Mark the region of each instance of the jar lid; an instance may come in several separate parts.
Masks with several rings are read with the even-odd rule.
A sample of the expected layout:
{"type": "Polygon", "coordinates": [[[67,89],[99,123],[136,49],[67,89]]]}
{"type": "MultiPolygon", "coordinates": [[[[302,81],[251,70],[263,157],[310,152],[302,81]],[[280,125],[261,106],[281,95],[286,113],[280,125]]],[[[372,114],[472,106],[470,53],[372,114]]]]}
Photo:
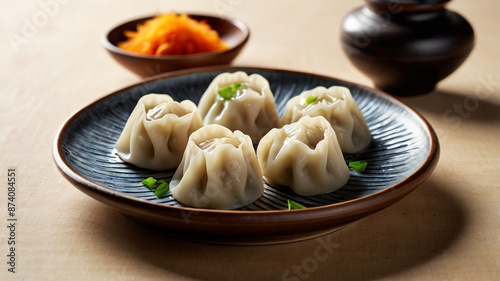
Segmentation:
{"type": "MultiPolygon", "coordinates": [[[[400,13],[392,16],[389,21],[382,21],[388,18],[379,17],[379,13],[367,7],[361,7],[346,16],[342,23],[342,29],[341,40],[343,47],[351,52],[368,56],[384,57],[389,59],[396,58],[411,61],[433,60],[439,58],[455,56],[471,50],[474,45],[474,32],[472,27],[465,18],[458,14],[450,11],[433,11],[429,13],[420,12],[416,13],[400,13]]],[[[382,0],[369,0],[373,1],[384,1],[382,0]]]]}
{"type": "Polygon", "coordinates": [[[382,9],[390,7],[393,8],[397,7],[403,11],[419,11],[423,10],[436,9],[444,7],[447,3],[452,0],[364,0],[370,5],[382,9]]]}
{"type": "Polygon", "coordinates": [[[452,1],[450,0],[365,0],[370,3],[382,4],[386,4],[397,5],[395,4],[404,5],[435,5],[442,4],[452,1]]]}

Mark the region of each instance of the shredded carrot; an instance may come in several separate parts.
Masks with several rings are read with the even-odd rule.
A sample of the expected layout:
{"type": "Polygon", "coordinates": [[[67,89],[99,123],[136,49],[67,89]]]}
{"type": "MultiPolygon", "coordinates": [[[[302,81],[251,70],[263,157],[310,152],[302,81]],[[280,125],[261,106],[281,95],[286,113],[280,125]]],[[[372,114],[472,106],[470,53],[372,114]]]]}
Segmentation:
{"type": "Polygon", "coordinates": [[[223,40],[219,38],[217,31],[213,30],[205,20],[199,21],[195,20],[184,14],[178,15],[174,13],[159,15],[137,26],[137,31],[125,31],[124,34],[128,39],[118,44],[120,48],[131,51],[144,54],[165,55],[174,55],[191,54],[203,52],[218,51],[228,49],[228,45],[223,40]]]}

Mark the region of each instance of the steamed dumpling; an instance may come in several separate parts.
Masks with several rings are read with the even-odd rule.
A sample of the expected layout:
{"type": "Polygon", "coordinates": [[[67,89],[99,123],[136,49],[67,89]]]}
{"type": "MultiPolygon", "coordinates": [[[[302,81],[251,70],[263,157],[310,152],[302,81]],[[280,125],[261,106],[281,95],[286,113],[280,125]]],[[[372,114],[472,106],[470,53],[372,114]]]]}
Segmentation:
{"type": "Polygon", "coordinates": [[[139,167],[154,170],[166,170],[176,168],[180,162],[190,134],[204,125],[195,104],[188,100],[183,101],[179,103],[173,100],[169,95],[161,94],[149,94],[141,97],[130,116],[116,145],[117,155],[124,161],[135,165],[139,167]]]}
{"type": "Polygon", "coordinates": [[[346,164],[335,133],[328,121],[323,116],[315,117],[304,116],[297,122],[283,126],[283,128],[271,130],[267,135],[263,137],[258,146],[257,151],[259,162],[267,181],[271,184],[275,184],[291,187],[295,193],[305,196],[317,195],[331,192],[340,188],[346,184],[350,177],[349,170],[346,164]]]}
{"type": "Polygon", "coordinates": [[[170,183],[170,189],[173,197],[180,202],[189,206],[201,208],[224,209],[235,209],[252,203],[263,194],[264,188],[262,173],[250,137],[239,131],[234,132],[222,126],[214,124],[205,126],[193,133],[190,137],[183,158],[170,183]]]}
{"type": "Polygon", "coordinates": [[[337,136],[342,151],[346,153],[355,153],[360,151],[368,146],[371,140],[371,136],[366,122],[354,100],[348,88],[337,86],[326,88],[321,86],[305,92],[289,100],[287,103],[281,120],[283,124],[289,124],[297,121],[303,116],[307,115],[312,117],[317,116],[323,116],[330,122],[337,136]]]}
{"type": "Polygon", "coordinates": [[[198,105],[199,110],[205,125],[210,124],[218,124],[226,127],[233,131],[239,130],[251,137],[253,143],[257,144],[261,137],[265,135],[272,128],[278,127],[279,123],[279,116],[276,107],[273,94],[271,91],[268,81],[262,76],[258,74],[253,74],[249,76],[244,72],[240,71],[233,73],[223,73],[216,76],[203,95],[198,105]]]}

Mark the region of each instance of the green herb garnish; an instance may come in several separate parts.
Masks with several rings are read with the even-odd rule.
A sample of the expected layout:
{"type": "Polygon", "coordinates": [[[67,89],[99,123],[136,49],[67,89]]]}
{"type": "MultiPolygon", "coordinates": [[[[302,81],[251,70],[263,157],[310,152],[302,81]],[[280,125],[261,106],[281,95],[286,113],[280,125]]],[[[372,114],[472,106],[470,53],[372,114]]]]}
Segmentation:
{"type": "Polygon", "coordinates": [[[151,189],[152,191],[155,184],[156,184],[157,180],[152,177],[150,177],[148,178],[143,180],[141,183],[145,186],[151,189]]]}
{"type": "Polygon", "coordinates": [[[159,199],[162,195],[163,195],[169,191],[169,184],[163,180],[162,179],[158,180],[152,177],[148,177],[148,178],[141,181],[142,184],[152,190],[159,199]],[[159,185],[156,187],[155,189],[155,185],[159,185]]]}
{"type": "Polygon", "coordinates": [[[311,104],[317,101],[318,99],[318,97],[314,96],[308,96],[305,101],[306,101],[306,104],[311,104]]]}
{"type": "Polygon", "coordinates": [[[158,181],[159,185],[156,189],[155,191],[155,195],[159,198],[160,197],[169,191],[169,184],[163,180],[160,180],[158,181]]]}
{"type": "Polygon", "coordinates": [[[305,209],[306,207],[300,204],[289,199],[287,199],[288,205],[288,210],[301,209],[305,209]]]}
{"type": "Polygon", "coordinates": [[[367,166],[367,162],[363,162],[356,161],[352,162],[349,162],[349,167],[353,168],[356,172],[360,173],[364,171],[367,166]]]}
{"type": "Polygon", "coordinates": [[[226,86],[218,90],[219,95],[225,100],[230,100],[236,95],[237,91],[242,85],[241,83],[233,83],[233,84],[226,86]]]}

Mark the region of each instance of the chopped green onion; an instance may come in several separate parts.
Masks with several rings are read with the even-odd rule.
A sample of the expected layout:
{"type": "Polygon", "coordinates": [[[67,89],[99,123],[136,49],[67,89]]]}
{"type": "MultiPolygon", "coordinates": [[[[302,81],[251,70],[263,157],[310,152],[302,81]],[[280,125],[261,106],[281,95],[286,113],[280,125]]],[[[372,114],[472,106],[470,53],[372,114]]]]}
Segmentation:
{"type": "Polygon", "coordinates": [[[219,95],[225,100],[230,100],[236,95],[237,91],[242,85],[241,83],[234,83],[230,85],[229,85],[218,90],[219,95]]]}
{"type": "Polygon", "coordinates": [[[152,177],[150,177],[148,178],[143,180],[141,183],[145,186],[151,189],[152,191],[155,184],[156,184],[157,180],[152,177]]]}
{"type": "Polygon", "coordinates": [[[160,180],[158,181],[159,185],[156,189],[155,191],[155,195],[159,198],[160,197],[169,191],[169,184],[163,180],[160,180]]]}
{"type": "Polygon", "coordinates": [[[367,162],[363,162],[355,161],[353,162],[349,162],[349,167],[353,168],[356,172],[360,173],[364,171],[367,166],[368,163],[367,162]]]}
{"type": "Polygon", "coordinates": [[[300,204],[289,199],[287,199],[288,205],[288,210],[301,209],[305,209],[306,207],[300,204]]]}
{"type": "Polygon", "coordinates": [[[306,104],[311,104],[317,101],[318,99],[318,97],[314,96],[308,96],[305,101],[306,101],[306,104]]]}
{"type": "Polygon", "coordinates": [[[150,189],[155,192],[155,195],[159,198],[163,195],[169,191],[169,184],[163,180],[162,179],[158,180],[152,177],[148,177],[150,178],[145,179],[141,182],[142,184],[150,189]],[[154,188],[157,183],[159,185],[155,188],[154,188]]]}

